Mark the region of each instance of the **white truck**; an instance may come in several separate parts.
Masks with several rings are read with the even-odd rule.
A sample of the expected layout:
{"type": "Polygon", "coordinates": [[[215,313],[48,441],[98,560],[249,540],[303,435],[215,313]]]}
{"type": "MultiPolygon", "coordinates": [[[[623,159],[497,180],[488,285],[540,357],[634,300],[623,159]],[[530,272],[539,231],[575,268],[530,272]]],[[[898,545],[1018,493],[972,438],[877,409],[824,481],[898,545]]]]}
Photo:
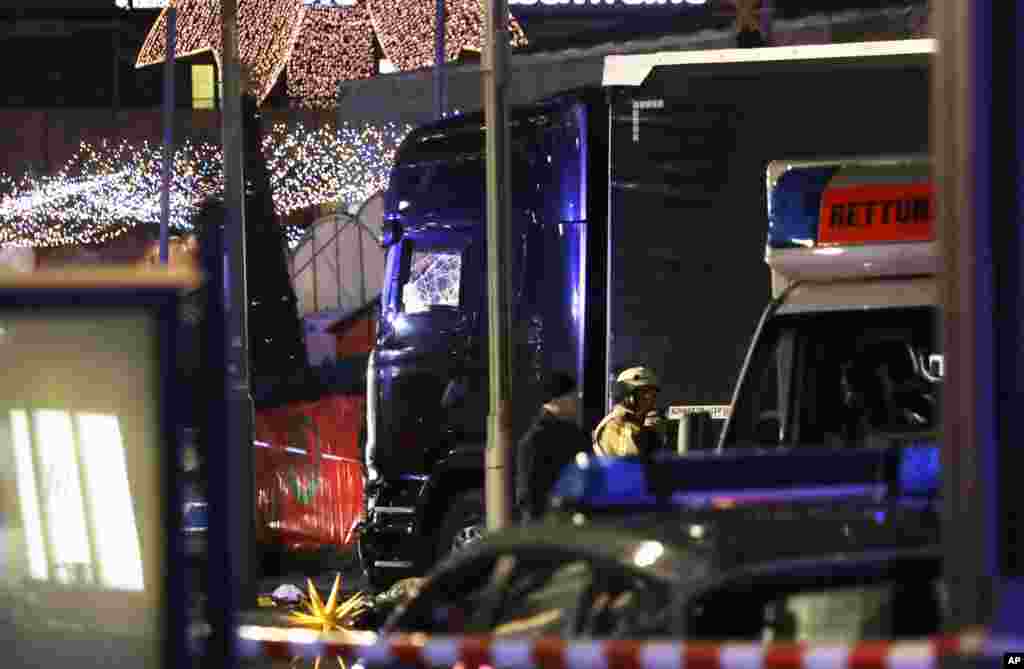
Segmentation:
{"type": "Polygon", "coordinates": [[[928,161],[925,157],[904,156],[809,162],[774,161],[767,169],[769,226],[766,259],[772,274],[773,299],[766,309],[749,350],[734,393],[731,413],[717,443],[718,450],[742,448],[883,446],[898,441],[931,441],[937,437],[943,360],[939,332],[939,251],[935,238],[935,205],[928,161]]]}

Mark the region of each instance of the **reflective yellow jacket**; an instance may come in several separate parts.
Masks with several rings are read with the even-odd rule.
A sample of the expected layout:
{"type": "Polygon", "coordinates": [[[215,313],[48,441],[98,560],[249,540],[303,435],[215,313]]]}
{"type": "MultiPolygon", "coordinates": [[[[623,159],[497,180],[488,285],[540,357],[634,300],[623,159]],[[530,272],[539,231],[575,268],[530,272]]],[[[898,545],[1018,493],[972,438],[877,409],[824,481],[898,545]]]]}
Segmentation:
{"type": "Polygon", "coordinates": [[[608,415],[598,424],[593,433],[593,449],[596,456],[623,457],[639,455],[640,451],[637,444],[636,438],[643,428],[631,412],[622,405],[616,404],[608,415]]]}

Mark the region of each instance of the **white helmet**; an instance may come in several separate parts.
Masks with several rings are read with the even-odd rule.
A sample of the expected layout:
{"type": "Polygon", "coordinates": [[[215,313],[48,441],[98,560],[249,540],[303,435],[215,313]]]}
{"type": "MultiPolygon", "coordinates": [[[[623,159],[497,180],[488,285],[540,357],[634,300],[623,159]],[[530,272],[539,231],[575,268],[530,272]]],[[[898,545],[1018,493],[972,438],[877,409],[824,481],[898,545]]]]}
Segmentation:
{"type": "Polygon", "coordinates": [[[620,373],[616,379],[617,383],[621,384],[631,391],[646,387],[650,387],[659,388],[659,383],[654,373],[648,368],[641,366],[627,369],[620,373]]]}

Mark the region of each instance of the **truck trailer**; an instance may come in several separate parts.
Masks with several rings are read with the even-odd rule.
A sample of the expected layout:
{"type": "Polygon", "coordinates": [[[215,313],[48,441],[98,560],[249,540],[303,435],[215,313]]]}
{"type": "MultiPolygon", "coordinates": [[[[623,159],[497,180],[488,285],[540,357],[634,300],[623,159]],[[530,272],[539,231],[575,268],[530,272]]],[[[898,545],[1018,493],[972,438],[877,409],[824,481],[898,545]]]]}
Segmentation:
{"type": "MultiPolygon", "coordinates": [[[[581,427],[591,430],[610,406],[612,384],[619,370],[640,364],[652,367],[661,379],[661,403],[672,418],[699,408],[725,420],[747,348],[772,291],[766,263],[765,169],[777,157],[803,158],[927,152],[930,40],[662,53],[606,58],[604,88],[575,91],[510,111],[513,255],[511,275],[514,438],[519,438],[540,406],[539,381],[552,370],[575,375],[581,394],[581,427]]],[[[386,266],[376,345],[367,371],[366,512],[359,529],[359,555],[372,583],[379,586],[416,573],[483,532],[484,454],[488,405],[487,358],[484,120],[480,113],[441,120],[413,131],[399,148],[385,199],[386,266]]]]}

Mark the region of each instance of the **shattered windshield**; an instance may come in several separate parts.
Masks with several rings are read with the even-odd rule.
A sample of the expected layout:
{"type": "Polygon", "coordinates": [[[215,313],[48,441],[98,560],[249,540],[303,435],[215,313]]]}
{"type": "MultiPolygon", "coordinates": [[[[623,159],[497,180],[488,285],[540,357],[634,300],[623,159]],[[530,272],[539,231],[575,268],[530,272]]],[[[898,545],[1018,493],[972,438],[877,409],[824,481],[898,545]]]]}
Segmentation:
{"type": "Polygon", "coordinates": [[[408,278],[402,287],[402,300],[405,313],[418,313],[427,311],[434,307],[445,307],[458,308],[459,302],[462,262],[462,251],[458,249],[424,248],[414,248],[411,257],[408,278]]]}

